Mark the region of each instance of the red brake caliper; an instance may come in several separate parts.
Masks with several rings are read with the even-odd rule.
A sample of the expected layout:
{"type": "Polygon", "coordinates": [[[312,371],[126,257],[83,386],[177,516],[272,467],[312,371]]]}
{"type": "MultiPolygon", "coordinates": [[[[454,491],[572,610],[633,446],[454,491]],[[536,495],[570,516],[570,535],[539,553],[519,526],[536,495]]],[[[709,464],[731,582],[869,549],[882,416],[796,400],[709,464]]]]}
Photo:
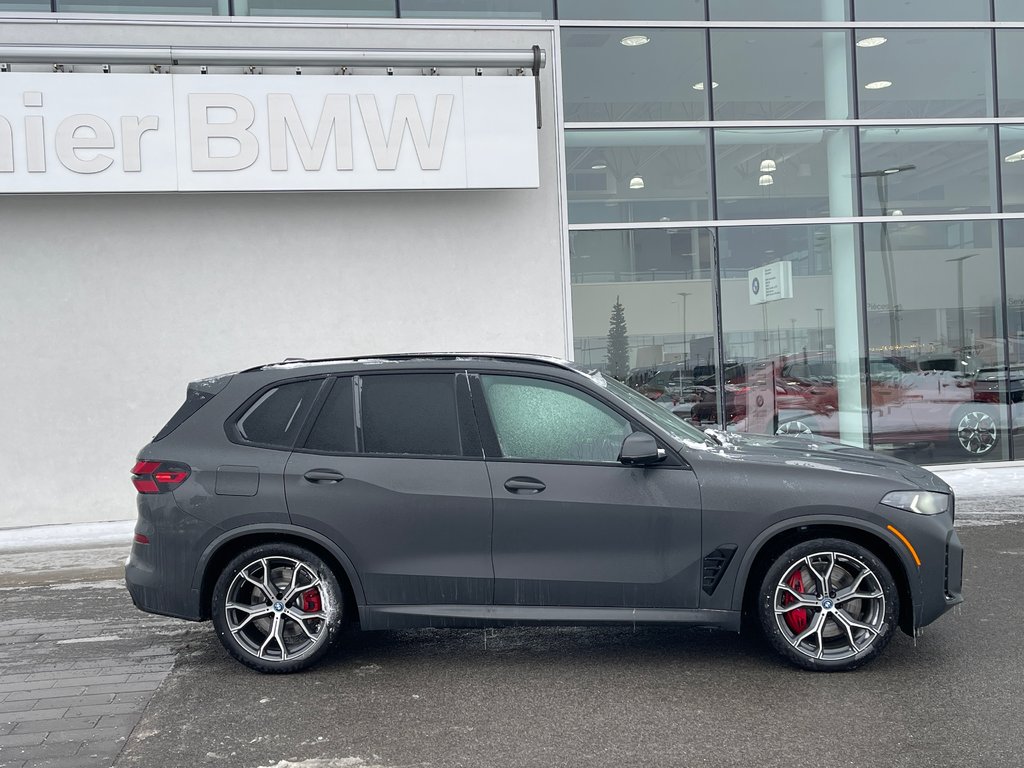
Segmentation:
{"type": "Polygon", "coordinates": [[[302,611],[309,613],[315,613],[320,611],[322,606],[320,593],[317,588],[312,588],[302,593],[302,611]]]}
{"type": "MultiPolygon", "coordinates": [[[[791,631],[795,634],[799,634],[806,630],[808,623],[807,608],[796,608],[784,614],[784,618],[791,631]]],[[[804,587],[801,572],[797,571],[790,578],[787,582],[788,586],[796,592],[800,594],[804,594],[804,587]]],[[[782,600],[783,606],[797,601],[794,597],[788,593],[784,593],[782,600]]]]}

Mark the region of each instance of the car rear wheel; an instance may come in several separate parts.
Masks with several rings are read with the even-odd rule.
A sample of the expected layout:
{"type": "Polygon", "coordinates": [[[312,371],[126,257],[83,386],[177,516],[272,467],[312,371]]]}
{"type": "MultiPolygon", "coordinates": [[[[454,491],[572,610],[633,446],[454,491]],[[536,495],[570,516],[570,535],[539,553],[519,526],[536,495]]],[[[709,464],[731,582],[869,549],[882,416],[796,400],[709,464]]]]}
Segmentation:
{"type": "Polygon", "coordinates": [[[999,431],[997,421],[989,411],[975,407],[966,409],[958,414],[958,418],[954,428],[958,445],[963,451],[972,456],[982,456],[988,454],[997,446],[999,439],[999,431]]]}
{"type": "Polygon", "coordinates": [[[244,551],[234,558],[219,575],[212,596],[212,618],[218,637],[228,652],[242,663],[263,673],[288,673],[311,667],[327,653],[341,624],[343,613],[343,593],[332,569],[316,554],[300,546],[289,544],[264,544],[244,551]]]}
{"type": "Polygon", "coordinates": [[[899,596],[894,580],[886,566],[867,549],[855,543],[838,539],[817,539],[796,545],[781,554],[769,568],[762,582],[759,598],[759,616],[762,628],[771,646],[792,664],[815,671],[847,671],[862,665],[879,655],[895,634],[899,612],[899,596]]]}
{"type": "Polygon", "coordinates": [[[797,419],[780,424],[776,432],[777,435],[786,436],[791,436],[812,437],[814,433],[812,425],[805,421],[797,419]]]}

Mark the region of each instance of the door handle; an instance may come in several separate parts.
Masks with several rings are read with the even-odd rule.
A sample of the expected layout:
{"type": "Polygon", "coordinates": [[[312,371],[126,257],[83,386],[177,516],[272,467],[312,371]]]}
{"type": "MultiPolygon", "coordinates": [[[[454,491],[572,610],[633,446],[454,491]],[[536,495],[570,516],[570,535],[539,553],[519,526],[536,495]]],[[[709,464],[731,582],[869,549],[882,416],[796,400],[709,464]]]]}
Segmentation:
{"type": "Polygon", "coordinates": [[[336,471],[324,469],[314,469],[306,472],[303,476],[306,480],[315,484],[328,484],[340,482],[344,479],[344,475],[336,471]]]}
{"type": "Polygon", "coordinates": [[[531,494],[538,493],[546,489],[546,485],[537,479],[526,477],[514,477],[509,479],[504,483],[504,487],[509,491],[513,493],[531,494]]]}

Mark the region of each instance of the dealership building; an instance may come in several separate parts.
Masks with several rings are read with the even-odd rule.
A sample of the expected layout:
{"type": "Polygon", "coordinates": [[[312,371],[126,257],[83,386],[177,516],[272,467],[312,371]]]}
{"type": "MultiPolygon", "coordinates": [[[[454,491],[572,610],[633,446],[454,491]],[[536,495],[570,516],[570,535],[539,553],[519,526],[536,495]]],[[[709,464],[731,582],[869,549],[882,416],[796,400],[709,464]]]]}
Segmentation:
{"type": "Polygon", "coordinates": [[[607,370],[613,316],[625,319],[628,362],[615,372],[685,417],[749,433],[809,432],[927,464],[1024,461],[1024,328],[1024,79],[1024,3],[1016,0],[47,0],[0,0],[0,330],[6,362],[2,384],[4,494],[0,526],[128,519],[135,514],[128,473],[139,450],[180,405],[188,381],[273,361],[414,351],[506,351],[554,355],[607,370]]]}

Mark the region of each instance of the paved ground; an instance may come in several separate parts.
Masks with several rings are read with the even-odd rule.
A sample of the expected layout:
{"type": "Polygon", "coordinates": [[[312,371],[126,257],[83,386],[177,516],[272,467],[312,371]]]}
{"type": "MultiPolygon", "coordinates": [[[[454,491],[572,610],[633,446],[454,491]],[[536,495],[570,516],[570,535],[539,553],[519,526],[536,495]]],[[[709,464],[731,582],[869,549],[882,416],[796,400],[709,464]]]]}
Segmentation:
{"type": "Polygon", "coordinates": [[[260,676],[228,659],[207,626],[148,616],[135,611],[116,577],[116,563],[97,555],[88,573],[49,574],[21,570],[0,578],[0,767],[107,766],[156,768],[184,766],[344,768],[588,766],[910,766],[1021,766],[1024,738],[1020,726],[1024,671],[1024,606],[1019,599],[1024,541],[1020,499],[964,503],[961,536],[968,547],[965,606],[931,626],[917,642],[899,635],[882,658],[852,675],[817,675],[786,668],[756,640],[725,633],[667,628],[561,628],[352,634],[328,662],[307,674],[285,677],[260,676]]]}

